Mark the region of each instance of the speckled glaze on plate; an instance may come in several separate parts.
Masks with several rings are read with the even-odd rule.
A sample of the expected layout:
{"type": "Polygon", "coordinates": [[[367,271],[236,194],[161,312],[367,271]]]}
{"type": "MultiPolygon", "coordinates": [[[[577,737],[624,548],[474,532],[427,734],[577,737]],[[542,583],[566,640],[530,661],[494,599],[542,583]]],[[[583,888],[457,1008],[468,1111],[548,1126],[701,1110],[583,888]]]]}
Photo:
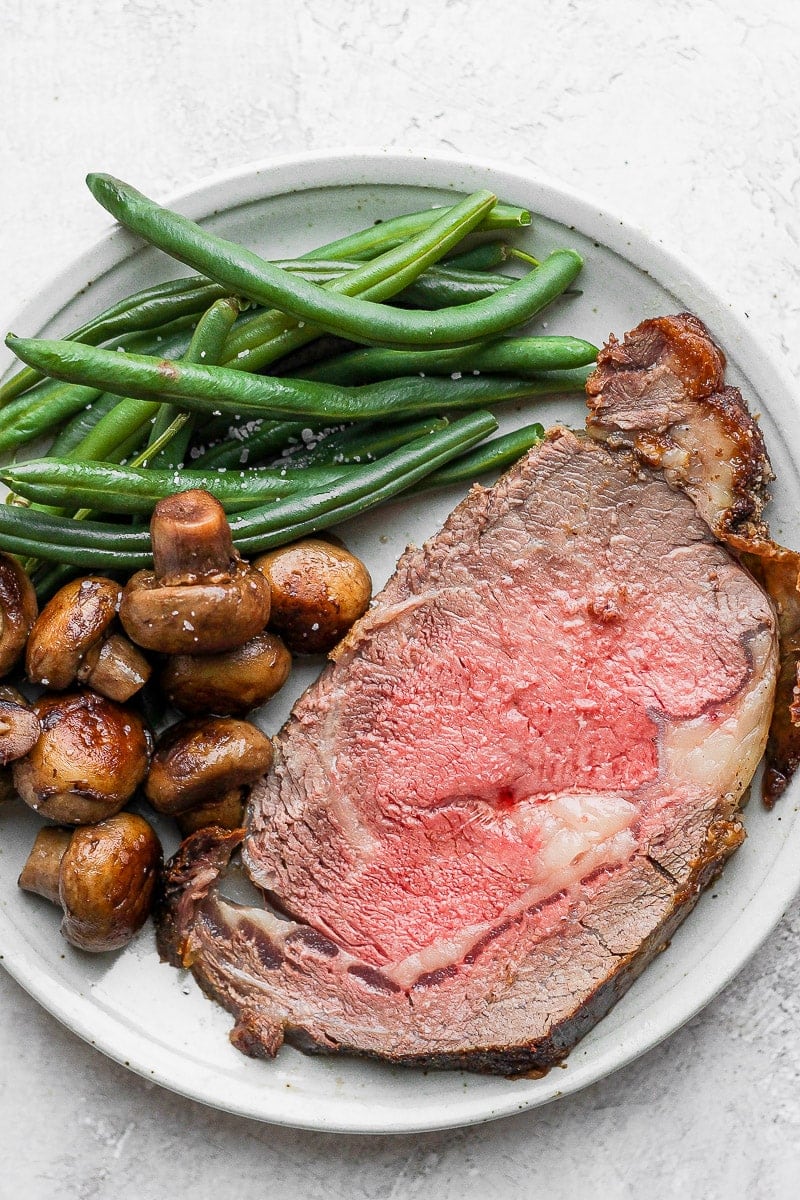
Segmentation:
{"type": "MultiPolygon", "coordinates": [[[[0,952],[3,964],[30,994],[75,1033],[142,1076],[209,1105],[265,1121],[319,1130],[372,1133],[430,1130],[491,1120],[571,1094],[644,1053],[690,1018],[733,977],[780,919],[800,884],[800,781],[796,781],[771,814],[755,798],[746,811],[747,840],[662,954],[613,1010],[573,1051],[565,1064],[541,1079],[512,1081],[473,1074],[409,1070],[347,1058],[310,1058],[286,1046],[273,1063],[246,1059],[227,1042],[232,1018],[201,995],[190,975],[159,964],[150,926],[119,955],[86,956],[59,938],[57,911],[39,898],[17,891],[16,880],[39,823],[23,805],[7,805],[0,818],[0,952]]],[[[272,257],[285,257],[388,216],[449,202],[450,195],[488,186],[504,200],[531,208],[535,222],[513,240],[539,254],[561,245],[576,246],[586,257],[580,296],[559,300],[534,327],[552,333],[573,333],[601,344],[611,331],[620,335],[647,316],[687,309],[699,315],[729,356],[728,381],[740,387],[761,419],[778,480],[770,513],[774,535],[788,545],[799,545],[800,476],[789,446],[800,445],[800,422],[789,384],[769,361],[737,313],[657,241],[571,191],[492,163],[358,151],[269,161],[226,174],[167,202],[209,227],[272,257]]],[[[124,294],[182,272],[170,261],[116,226],[4,325],[25,336],[64,333],[124,294]]],[[[400,501],[340,528],[349,546],[367,562],[377,587],[388,577],[402,548],[433,533],[462,494],[457,490],[400,501]]],[[[583,424],[582,403],[558,398],[504,413],[503,426],[533,419],[583,424]]],[[[286,689],[258,715],[263,728],[274,733],[318,667],[311,663],[296,670],[286,689]]],[[[166,852],[175,846],[175,836],[163,829],[166,852]]]]}

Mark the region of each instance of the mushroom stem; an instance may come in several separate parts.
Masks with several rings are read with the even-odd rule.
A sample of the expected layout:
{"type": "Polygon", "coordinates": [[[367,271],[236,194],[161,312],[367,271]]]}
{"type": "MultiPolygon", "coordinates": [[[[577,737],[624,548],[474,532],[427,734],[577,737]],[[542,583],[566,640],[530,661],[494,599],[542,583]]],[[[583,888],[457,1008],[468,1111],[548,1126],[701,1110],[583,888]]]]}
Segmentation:
{"type": "Polygon", "coordinates": [[[234,550],[229,525],[220,502],[207,492],[197,489],[175,494],[158,501],[151,522],[151,535],[155,573],[159,582],[169,586],[182,583],[190,583],[209,578],[229,576],[232,561],[238,557],[234,550]]]}
{"type": "Polygon", "coordinates": [[[42,896],[54,904],[59,905],[59,876],[61,862],[72,836],[73,830],[56,827],[44,827],[38,832],[29,856],[18,879],[18,887],[42,896]]]}
{"type": "Polygon", "coordinates": [[[120,634],[113,634],[94,647],[87,653],[77,675],[79,681],[87,684],[101,694],[119,703],[125,703],[145,685],[151,673],[150,665],[138,649],[126,638],[120,634]]]}

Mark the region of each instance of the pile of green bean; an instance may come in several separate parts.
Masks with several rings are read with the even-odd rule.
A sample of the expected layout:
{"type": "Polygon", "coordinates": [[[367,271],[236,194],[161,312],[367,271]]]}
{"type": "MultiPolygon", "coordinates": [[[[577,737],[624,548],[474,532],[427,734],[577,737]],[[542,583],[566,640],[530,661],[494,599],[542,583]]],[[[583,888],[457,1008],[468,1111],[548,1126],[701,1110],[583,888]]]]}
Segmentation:
{"type": "Polygon", "coordinates": [[[38,565],[34,578],[43,593],[78,569],[129,570],[150,564],[148,517],[160,497],[189,488],[204,488],[219,498],[230,515],[235,545],[244,554],[260,552],[340,522],[409,489],[471,480],[485,471],[503,469],[543,436],[540,423],[485,442],[498,425],[488,406],[563,391],[581,391],[597,348],[580,338],[520,335],[525,323],[568,289],[583,265],[576,251],[557,248],[539,263],[493,235],[529,224],[531,215],[482,190],[450,206],[387,220],[292,259],[270,262],[157,205],[131,187],[104,174],[87,178],[93,195],[119,222],[197,273],[128,296],[60,341],[7,337],[7,343],[26,365],[0,388],[0,452],[13,455],[42,434],[53,435],[48,455],[0,468],[12,502],[0,508],[0,546],[38,565]],[[496,270],[510,259],[529,267],[520,278],[496,270]],[[474,233],[485,235],[463,250],[461,240],[474,233]]]}

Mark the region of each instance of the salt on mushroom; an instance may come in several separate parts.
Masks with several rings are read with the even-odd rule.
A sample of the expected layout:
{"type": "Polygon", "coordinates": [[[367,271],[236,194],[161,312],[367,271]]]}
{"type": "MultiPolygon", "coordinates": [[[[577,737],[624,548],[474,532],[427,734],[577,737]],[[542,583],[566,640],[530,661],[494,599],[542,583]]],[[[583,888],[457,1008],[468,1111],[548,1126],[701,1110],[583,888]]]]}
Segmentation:
{"type": "Polygon", "coordinates": [[[143,687],[150,674],[150,666],[142,654],[129,640],[113,629],[121,598],[121,588],[117,583],[104,577],[90,576],[71,581],[55,593],[34,623],[28,640],[25,663],[29,681],[56,690],[64,690],[75,682],[88,684],[93,690],[113,700],[124,703],[143,687]]]}
{"type": "Polygon", "coordinates": [[[160,679],[161,686],[170,703],[187,714],[212,713],[221,715],[244,714],[269,700],[285,683],[291,669],[291,655],[279,636],[264,630],[240,646],[223,654],[211,655],[176,655],[168,659],[160,679]]]}
{"type": "Polygon", "coordinates": [[[169,654],[218,654],[238,647],[263,630],[269,617],[270,589],[263,576],[243,561],[233,547],[230,528],[220,503],[206,491],[191,490],[162,499],[156,506],[151,522],[154,570],[137,572],[124,588],[119,616],[128,636],[140,646],[169,654]]]}
{"type": "Polygon", "coordinates": [[[91,691],[86,691],[62,696],[42,695],[32,707],[41,724],[40,736],[27,755],[13,763],[14,787],[25,802],[41,815],[65,824],[82,824],[100,821],[120,811],[133,794],[147,772],[151,745],[150,736],[138,715],[91,691]]]}

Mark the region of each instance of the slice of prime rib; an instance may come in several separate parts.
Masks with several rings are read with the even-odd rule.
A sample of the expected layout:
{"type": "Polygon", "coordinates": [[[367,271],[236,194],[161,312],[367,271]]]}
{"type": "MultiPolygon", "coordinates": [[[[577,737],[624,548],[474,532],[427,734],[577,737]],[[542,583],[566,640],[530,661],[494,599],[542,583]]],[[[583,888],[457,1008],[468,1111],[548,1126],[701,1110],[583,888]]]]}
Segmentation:
{"type": "Polygon", "coordinates": [[[711,339],[704,325],[689,313],[645,320],[620,343],[612,337],[599,355],[597,368],[587,383],[588,432],[612,448],[630,450],[639,462],[662,470],[668,481],[688,494],[717,538],[732,548],[771,596],[778,616],[780,639],[780,670],[762,780],[762,796],[767,807],[772,807],[800,763],[800,555],[773,542],[763,516],[772,474],[762,434],[738,389],[724,386],[725,356],[711,339]]]}
{"type": "MultiPolygon", "coordinates": [[[[476,486],[427,545],[407,551],[372,609],[357,623],[276,739],[275,768],[251,796],[246,831],[204,830],[185,842],[167,869],[158,924],[160,950],[175,965],[191,967],[201,987],[236,1016],[232,1041],[248,1054],[272,1056],[285,1039],[305,1049],[377,1056],[395,1062],[517,1073],[551,1067],[603,1015],[662,947],[744,836],[738,809],[766,743],[777,674],[776,611],[764,590],[714,534],[687,494],[635,458],[558,427],[488,491],[476,486]],[[230,882],[242,865],[264,900],[238,900],[230,882]]],[[[700,390],[716,390],[721,365],[700,390]]]]}

